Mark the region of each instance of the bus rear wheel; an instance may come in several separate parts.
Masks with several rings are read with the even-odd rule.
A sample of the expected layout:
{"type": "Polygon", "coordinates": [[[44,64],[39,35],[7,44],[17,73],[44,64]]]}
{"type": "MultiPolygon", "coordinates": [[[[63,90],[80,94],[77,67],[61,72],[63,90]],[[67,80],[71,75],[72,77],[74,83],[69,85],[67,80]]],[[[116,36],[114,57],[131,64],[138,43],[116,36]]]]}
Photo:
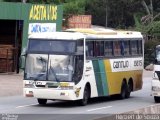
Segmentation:
{"type": "Polygon", "coordinates": [[[41,105],[45,105],[47,103],[47,99],[37,99],[38,103],[41,105]]]}
{"type": "Polygon", "coordinates": [[[156,103],[160,103],[160,97],[156,96],[154,96],[154,99],[156,103]]]}
{"type": "Polygon", "coordinates": [[[129,82],[127,86],[127,89],[126,96],[124,97],[129,98],[132,90],[133,86],[132,82],[129,82]]]}
{"type": "Polygon", "coordinates": [[[121,92],[119,96],[120,99],[125,99],[127,94],[127,86],[126,82],[123,81],[121,88],[121,92]]]}
{"type": "Polygon", "coordinates": [[[87,105],[88,101],[88,100],[90,96],[89,88],[86,86],[84,90],[83,98],[80,100],[80,105],[83,106],[87,105]]]}

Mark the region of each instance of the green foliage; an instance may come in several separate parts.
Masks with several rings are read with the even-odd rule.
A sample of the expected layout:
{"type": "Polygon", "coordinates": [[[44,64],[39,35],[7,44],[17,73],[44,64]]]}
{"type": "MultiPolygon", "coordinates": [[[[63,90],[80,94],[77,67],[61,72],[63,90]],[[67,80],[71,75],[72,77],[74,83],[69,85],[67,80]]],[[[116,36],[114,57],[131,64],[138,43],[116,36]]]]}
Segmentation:
{"type": "Polygon", "coordinates": [[[73,15],[84,14],[85,12],[85,0],[71,0],[73,1],[69,0],[71,1],[63,4],[64,6],[64,16],[67,17],[71,15],[73,15]]]}
{"type": "Polygon", "coordinates": [[[150,28],[148,32],[148,34],[152,35],[153,36],[160,36],[160,21],[156,21],[150,24],[150,28]]]}
{"type": "Polygon", "coordinates": [[[106,10],[107,0],[99,0],[101,1],[97,0],[87,0],[86,3],[86,8],[85,6],[86,14],[91,14],[92,16],[92,23],[95,24],[103,26],[105,26],[106,22],[106,10]]]}
{"type": "Polygon", "coordinates": [[[141,17],[143,16],[142,13],[138,13],[134,14],[135,28],[137,31],[142,31],[143,29],[142,28],[141,17]]]}
{"type": "Polygon", "coordinates": [[[3,0],[1,1],[8,2],[21,2],[21,0],[3,0]]]}
{"type": "Polygon", "coordinates": [[[144,67],[145,67],[151,63],[154,62],[152,58],[152,56],[153,56],[156,45],[159,45],[160,44],[160,40],[154,39],[146,41],[144,48],[144,67]]]}
{"type": "MultiPolygon", "coordinates": [[[[146,10],[142,3],[143,0],[27,0],[27,2],[36,3],[44,3],[63,4],[64,6],[64,18],[67,19],[72,15],[83,14],[88,14],[92,15],[92,24],[103,26],[106,26],[106,20],[107,22],[108,27],[124,29],[132,28],[131,29],[135,28],[136,30],[140,31],[144,34],[147,34],[153,36],[160,36],[160,26],[158,21],[160,21],[160,17],[156,17],[153,22],[145,24],[142,24],[141,18],[145,16],[146,14],[146,10]]],[[[153,16],[155,16],[160,13],[160,0],[152,0],[153,4],[153,16]]],[[[150,0],[144,0],[146,4],[150,11],[151,11],[150,0]]],[[[5,0],[3,1],[14,2],[20,2],[23,0],[5,0]]]]}
{"type": "Polygon", "coordinates": [[[67,0],[69,1],[63,4],[64,10],[63,12],[65,21],[63,21],[63,26],[67,27],[68,25],[68,20],[72,15],[76,15],[85,14],[85,0],[67,0]]]}
{"type": "MultiPolygon", "coordinates": [[[[64,2],[66,0],[25,0],[29,3],[41,3],[39,4],[44,3],[50,4],[48,3],[60,4],[64,2]]],[[[22,0],[3,0],[1,1],[10,2],[22,2],[22,0]]]]}

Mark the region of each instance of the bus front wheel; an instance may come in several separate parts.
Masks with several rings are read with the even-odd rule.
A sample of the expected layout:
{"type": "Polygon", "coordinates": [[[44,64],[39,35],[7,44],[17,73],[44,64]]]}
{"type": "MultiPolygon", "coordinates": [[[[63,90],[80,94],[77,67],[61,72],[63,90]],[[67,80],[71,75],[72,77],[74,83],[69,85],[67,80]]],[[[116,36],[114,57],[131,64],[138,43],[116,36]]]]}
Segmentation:
{"type": "Polygon", "coordinates": [[[154,96],[154,99],[156,103],[160,103],[160,97],[154,96]]]}
{"type": "Polygon", "coordinates": [[[88,87],[86,86],[84,90],[83,98],[80,100],[80,105],[83,106],[87,105],[90,94],[90,92],[88,91],[90,91],[88,87]]]}
{"type": "Polygon", "coordinates": [[[41,105],[45,105],[47,103],[47,99],[37,99],[38,103],[41,105]]]}

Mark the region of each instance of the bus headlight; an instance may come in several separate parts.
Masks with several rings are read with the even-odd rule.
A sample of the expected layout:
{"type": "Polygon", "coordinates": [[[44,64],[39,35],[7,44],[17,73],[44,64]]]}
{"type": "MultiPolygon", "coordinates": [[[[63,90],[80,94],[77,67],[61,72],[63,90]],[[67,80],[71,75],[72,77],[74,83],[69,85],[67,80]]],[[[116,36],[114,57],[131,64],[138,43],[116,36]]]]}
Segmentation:
{"type": "Polygon", "coordinates": [[[24,87],[27,88],[33,88],[36,87],[32,84],[25,84],[24,87]]]}
{"type": "Polygon", "coordinates": [[[35,81],[25,81],[24,84],[24,88],[34,88],[35,87],[34,82],[35,81]]]}

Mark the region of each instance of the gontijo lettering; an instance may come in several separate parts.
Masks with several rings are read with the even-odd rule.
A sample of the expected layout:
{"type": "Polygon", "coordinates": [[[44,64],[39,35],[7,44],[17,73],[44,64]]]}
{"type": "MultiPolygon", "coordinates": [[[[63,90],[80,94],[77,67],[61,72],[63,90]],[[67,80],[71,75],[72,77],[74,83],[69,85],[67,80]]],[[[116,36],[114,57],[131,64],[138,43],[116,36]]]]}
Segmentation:
{"type": "Polygon", "coordinates": [[[51,5],[46,6],[44,5],[33,5],[30,10],[29,16],[29,20],[56,20],[57,18],[57,6],[51,5]]]}
{"type": "Polygon", "coordinates": [[[129,66],[129,61],[114,61],[113,64],[113,68],[128,68],[129,66]]]}

